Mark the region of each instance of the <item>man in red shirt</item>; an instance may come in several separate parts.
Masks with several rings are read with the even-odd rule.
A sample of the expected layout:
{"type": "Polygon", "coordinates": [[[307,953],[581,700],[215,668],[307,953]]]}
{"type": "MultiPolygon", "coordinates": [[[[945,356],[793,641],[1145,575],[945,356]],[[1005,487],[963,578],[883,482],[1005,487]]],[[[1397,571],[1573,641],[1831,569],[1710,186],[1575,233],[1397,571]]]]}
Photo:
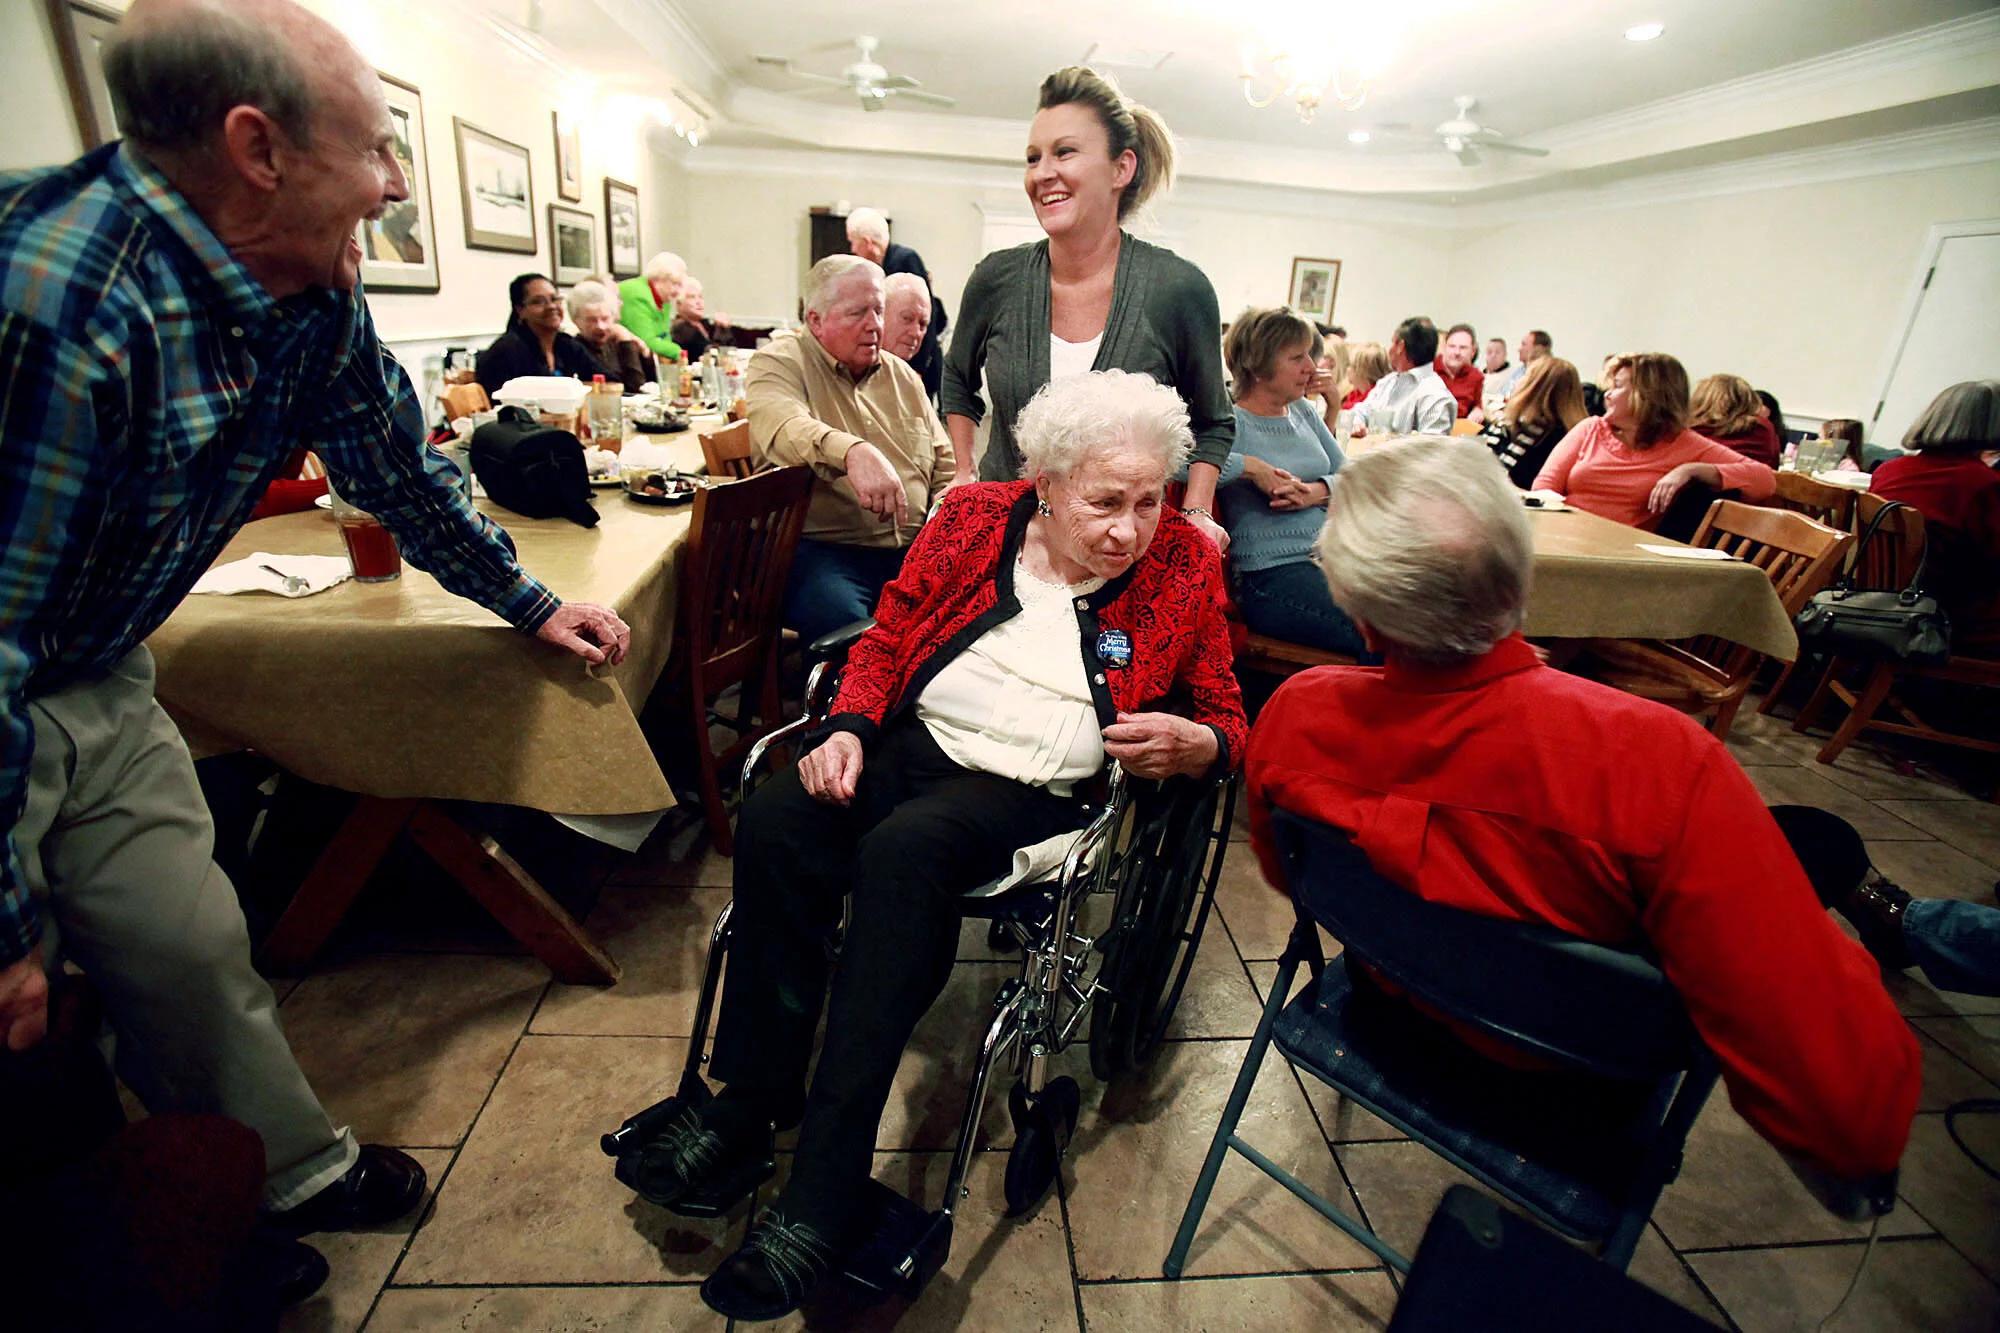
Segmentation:
{"type": "Polygon", "coordinates": [[[1905,1146],[1920,1086],[1919,1048],[1882,987],[1875,962],[1831,923],[1786,839],[1747,778],[1716,738],[1673,710],[1543,666],[1519,632],[1534,559],[1527,518],[1503,475],[1471,441],[1424,440],[1395,445],[1352,459],[1335,480],[1318,551],[1334,598],[1386,661],[1382,668],[1329,667],[1296,674],[1266,705],[1250,740],[1245,766],[1255,849],[1269,879],[1283,882],[1270,826],[1274,806],[1344,829],[1383,875],[1429,900],[1504,919],[1540,922],[1594,941],[1654,950],[1716,1058],[1734,1107],[1783,1152],[1846,1182],[1894,1169],[1905,1146]]]}
{"type": "Polygon", "coordinates": [[[1469,324],[1459,323],[1448,330],[1433,368],[1457,402],[1457,418],[1464,419],[1480,406],[1484,383],[1484,373],[1473,364],[1477,344],[1476,333],[1469,324]]]}

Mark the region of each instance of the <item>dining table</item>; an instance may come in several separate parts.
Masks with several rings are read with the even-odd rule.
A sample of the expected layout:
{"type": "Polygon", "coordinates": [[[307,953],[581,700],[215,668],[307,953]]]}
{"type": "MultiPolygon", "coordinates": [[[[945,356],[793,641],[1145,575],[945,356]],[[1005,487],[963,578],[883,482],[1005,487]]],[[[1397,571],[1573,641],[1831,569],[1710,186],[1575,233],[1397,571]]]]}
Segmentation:
{"type": "MultiPolygon", "coordinates": [[[[398,836],[406,835],[461,883],[562,981],[615,982],[618,965],[567,911],[495,842],[453,818],[440,801],[491,803],[543,811],[603,839],[629,847],[676,801],[639,721],[673,646],[677,566],[690,529],[692,505],[653,507],[608,485],[594,494],[599,523],[587,529],[566,518],[527,519],[480,497],[473,503],[511,535],[522,567],[564,600],[607,605],[631,627],[630,649],[621,663],[604,669],[523,633],[404,561],[400,577],[384,582],[347,581],[309,596],[191,594],[147,641],[158,670],[157,696],[198,758],[248,749],[299,776],[361,797],[263,944],[259,961],[274,972],[294,974],[308,966],[398,836]]],[[[331,513],[315,509],[250,522],[225,547],[215,566],[260,555],[342,555],[344,545],[331,513]]],[[[722,423],[718,415],[681,434],[644,437],[688,476],[702,471],[699,431],[722,423]]]]}

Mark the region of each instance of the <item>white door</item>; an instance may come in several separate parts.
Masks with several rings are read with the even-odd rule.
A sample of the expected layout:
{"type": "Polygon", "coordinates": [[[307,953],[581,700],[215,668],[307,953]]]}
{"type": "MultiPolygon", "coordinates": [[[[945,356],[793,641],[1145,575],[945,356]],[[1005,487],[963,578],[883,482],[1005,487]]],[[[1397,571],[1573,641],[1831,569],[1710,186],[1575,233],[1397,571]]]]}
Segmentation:
{"type": "Polygon", "coordinates": [[[1975,224],[1954,224],[1934,229],[1930,263],[1920,278],[1920,287],[1867,435],[1870,444],[1898,446],[1911,422],[1942,389],[1964,380],[2000,377],[2000,221],[1975,224]]]}

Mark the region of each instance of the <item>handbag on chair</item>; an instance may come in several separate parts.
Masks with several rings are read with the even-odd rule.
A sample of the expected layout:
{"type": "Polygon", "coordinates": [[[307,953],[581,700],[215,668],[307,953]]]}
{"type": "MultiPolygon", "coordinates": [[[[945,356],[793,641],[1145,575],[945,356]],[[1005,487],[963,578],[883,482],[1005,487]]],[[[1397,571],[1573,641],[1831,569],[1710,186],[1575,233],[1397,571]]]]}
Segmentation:
{"type": "MultiPolygon", "coordinates": [[[[1951,628],[1949,618],[1936,598],[1924,592],[1922,586],[1929,553],[1928,539],[1908,586],[1901,590],[1856,590],[1852,573],[1845,574],[1834,587],[1815,595],[1794,621],[1802,649],[1833,655],[1917,666],[1943,666],[1951,656],[1951,628]]],[[[1883,506],[1870,521],[1855,549],[1855,569],[1887,513],[1906,506],[1894,501],[1883,506]]]]}

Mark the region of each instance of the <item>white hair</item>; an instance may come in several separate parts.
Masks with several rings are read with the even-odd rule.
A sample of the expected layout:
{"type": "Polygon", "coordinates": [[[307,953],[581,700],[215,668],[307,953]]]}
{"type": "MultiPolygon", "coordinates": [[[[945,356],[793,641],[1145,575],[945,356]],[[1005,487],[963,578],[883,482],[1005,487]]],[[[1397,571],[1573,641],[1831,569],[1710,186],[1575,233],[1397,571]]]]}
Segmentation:
{"type": "Polygon", "coordinates": [[[894,306],[899,295],[905,295],[928,311],[931,305],[931,294],[929,286],[921,276],[911,273],[895,273],[887,276],[885,280],[885,305],[894,306]]]}
{"type": "Polygon", "coordinates": [[[1181,471],[1194,445],[1187,406],[1177,393],[1144,374],[1113,369],[1065,377],[1050,382],[1036,393],[1017,418],[1014,435],[1025,460],[1025,476],[1066,477],[1093,453],[1147,451],[1158,455],[1169,477],[1181,471]]]}
{"type": "Polygon", "coordinates": [[[1467,439],[1421,439],[1380,447],[1346,463],[1334,477],[1317,551],[1333,601],[1353,619],[1369,626],[1392,644],[1391,651],[1425,664],[1451,665],[1482,656],[1521,626],[1533,571],[1532,539],[1522,502],[1489,449],[1467,439]]]}
{"type": "Polygon", "coordinates": [[[619,298],[609,289],[596,280],[587,280],[575,284],[570,290],[565,300],[571,320],[577,320],[583,312],[595,306],[620,304],[619,298]]]}
{"type": "Polygon", "coordinates": [[[825,257],[813,266],[806,277],[802,299],[806,312],[824,314],[836,291],[848,281],[858,276],[869,278],[880,285],[884,280],[883,270],[873,262],[852,254],[837,254],[825,257]]]}
{"type": "Polygon", "coordinates": [[[650,282],[672,282],[678,284],[686,278],[688,271],[687,263],[678,254],[663,251],[656,254],[646,263],[642,275],[650,282]]]}
{"type": "Polygon", "coordinates": [[[848,238],[865,237],[885,245],[889,242],[890,228],[886,215],[879,210],[869,207],[853,209],[846,217],[845,228],[848,238]]]}

